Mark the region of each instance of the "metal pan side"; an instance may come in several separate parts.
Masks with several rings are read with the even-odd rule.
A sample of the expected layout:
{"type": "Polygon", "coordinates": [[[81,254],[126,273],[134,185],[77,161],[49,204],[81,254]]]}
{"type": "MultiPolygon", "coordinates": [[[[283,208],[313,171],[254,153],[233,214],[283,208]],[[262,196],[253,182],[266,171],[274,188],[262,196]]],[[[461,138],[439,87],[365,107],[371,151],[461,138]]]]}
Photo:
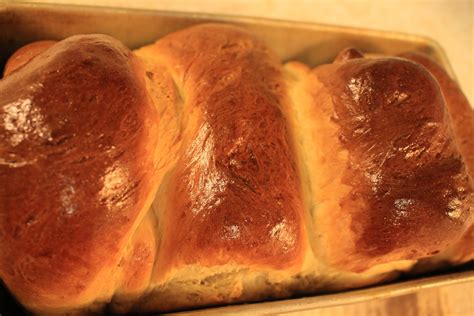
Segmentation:
{"type": "Polygon", "coordinates": [[[172,315],[206,315],[210,314],[227,315],[243,313],[244,314],[275,314],[313,310],[321,308],[358,303],[373,300],[394,297],[414,293],[420,290],[468,282],[474,282],[474,271],[472,266],[465,271],[459,272],[454,272],[432,276],[427,276],[420,278],[404,281],[395,281],[388,284],[378,285],[360,289],[350,290],[342,292],[329,294],[322,294],[309,297],[296,298],[274,301],[218,307],[186,312],[175,313],[172,315]]]}
{"type": "Polygon", "coordinates": [[[62,39],[75,34],[98,33],[108,34],[120,40],[132,49],[152,42],[169,33],[198,23],[219,22],[236,24],[247,29],[261,39],[278,54],[283,61],[298,60],[314,66],[331,61],[340,50],[349,46],[353,46],[365,52],[392,55],[408,51],[419,51],[427,54],[442,64],[452,76],[454,75],[445,53],[435,41],[424,37],[393,32],[387,32],[291,21],[245,17],[192,13],[107,8],[80,6],[58,6],[45,4],[13,3],[2,3],[0,7],[0,65],[16,49],[31,41],[46,39],[62,39]]]}

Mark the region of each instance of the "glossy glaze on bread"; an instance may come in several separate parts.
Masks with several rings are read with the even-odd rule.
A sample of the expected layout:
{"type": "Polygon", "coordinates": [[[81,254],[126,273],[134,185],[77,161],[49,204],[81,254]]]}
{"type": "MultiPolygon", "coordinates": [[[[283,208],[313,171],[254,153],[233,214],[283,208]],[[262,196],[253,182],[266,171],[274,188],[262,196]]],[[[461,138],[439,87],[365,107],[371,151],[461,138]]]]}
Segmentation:
{"type": "Polygon", "coordinates": [[[355,234],[351,256],[346,253],[337,260],[343,267],[362,271],[376,264],[397,260],[421,258],[439,253],[460,238],[471,215],[472,189],[467,172],[452,133],[444,98],[438,84],[428,71],[420,65],[404,59],[390,58],[367,59],[355,58],[319,68],[314,72],[333,96],[334,108],[333,120],[340,127],[339,142],[348,152],[347,167],[341,182],[351,187],[350,193],[341,200],[341,210],[351,213],[351,229],[355,234]],[[365,258],[359,264],[353,257],[365,258]]]}
{"type": "MultiPolygon", "coordinates": [[[[297,271],[303,260],[305,243],[303,213],[297,167],[294,160],[291,139],[282,111],[285,94],[279,62],[263,44],[235,27],[205,25],[172,34],[153,45],[139,49],[136,54],[151,64],[157,64],[167,69],[173,78],[182,102],[177,110],[180,123],[176,132],[179,145],[164,154],[179,157],[168,167],[166,179],[161,183],[154,210],[160,220],[159,251],[151,283],[162,284],[172,276],[175,270],[196,267],[232,266],[236,269],[255,265],[264,269],[291,270],[297,271]]],[[[156,304],[165,309],[186,305],[195,306],[196,301],[180,302],[186,295],[173,292],[172,297],[150,305],[156,304]]],[[[206,300],[218,303],[220,298],[209,296],[206,300]]],[[[223,290],[222,296],[235,296],[223,290]]],[[[232,288],[226,291],[237,292],[232,288]]]]}
{"type": "Polygon", "coordinates": [[[153,181],[158,114],[144,88],[144,71],[139,61],[118,41],[102,35],[73,36],[56,44],[24,66],[3,79],[0,90],[0,114],[2,121],[0,128],[0,181],[1,185],[0,258],[1,277],[22,301],[27,298],[26,304],[34,310],[62,309],[64,305],[83,305],[97,299],[97,295],[109,295],[104,282],[111,277],[131,234],[149,207],[156,185],[153,181]]]}
{"type": "Polygon", "coordinates": [[[0,277],[23,304],[37,313],[90,312],[109,306],[114,312],[141,311],[166,311],[352,288],[392,279],[423,261],[433,270],[442,262],[463,263],[474,257],[473,240],[472,129],[473,111],[453,81],[432,61],[414,54],[368,60],[354,48],[342,52],[333,63],[312,69],[296,61],[283,65],[262,42],[236,26],[205,24],[173,33],[132,53],[115,40],[101,35],[75,36],[55,44],[50,42],[29,45],[16,53],[6,67],[6,76],[0,83],[0,167],[0,207],[0,277]]]}
{"type": "Polygon", "coordinates": [[[210,266],[232,262],[239,264],[255,264],[277,268],[288,268],[301,261],[301,251],[303,240],[303,213],[300,197],[300,184],[292,151],[288,130],[281,108],[284,92],[278,60],[260,43],[239,30],[229,27],[204,26],[176,33],[163,39],[153,46],[143,48],[137,53],[155,57],[175,71],[174,75],[182,91],[184,102],[179,114],[186,123],[181,132],[183,138],[177,163],[171,174],[163,209],[165,227],[158,261],[165,271],[184,264],[198,264],[210,266]]]}

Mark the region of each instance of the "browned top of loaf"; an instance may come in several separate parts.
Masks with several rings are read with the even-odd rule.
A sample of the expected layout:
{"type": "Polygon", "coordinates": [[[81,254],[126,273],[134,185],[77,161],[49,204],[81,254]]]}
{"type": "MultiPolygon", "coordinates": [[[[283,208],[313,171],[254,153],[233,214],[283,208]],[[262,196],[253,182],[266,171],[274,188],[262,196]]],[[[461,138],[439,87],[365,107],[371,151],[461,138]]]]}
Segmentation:
{"type": "Polygon", "coordinates": [[[127,48],[112,38],[101,35],[72,36],[52,46],[0,82],[0,275],[14,292],[31,307],[71,305],[80,304],[81,294],[91,282],[96,282],[100,271],[105,267],[110,272],[129,230],[145,203],[145,195],[149,194],[153,165],[153,151],[155,147],[157,116],[146,95],[141,67],[127,48]]]}
{"type": "Polygon", "coordinates": [[[340,127],[340,142],[349,151],[349,164],[343,181],[353,188],[351,192],[342,202],[342,209],[352,213],[352,228],[357,236],[356,251],[361,255],[375,258],[395,250],[403,250],[402,258],[418,257],[433,254],[451,244],[458,239],[470,215],[469,207],[472,203],[472,189],[463,161],[454,141],[446,110],[446,105],[438,83],[423,66],[407,60],[398,58],[361,59],[340,58],[337,63],[317,68],[316,74],[328,88],[333,97],[335,110],[333,119],[340,127]]]}
{"type": "Polygon", "coordinates": [[[179,77],[177,84],[183,92],[184,103],[183,114],[186,124],[182,155],[177,165],[167,192],[168,215],[164,227],[164,233],[158,261],[165,271],[171,267],[186,264],[214,265],[232,263],[280,268],[286,268],[301,261],[304,229],[300,185],[287,124],[281,108],[285,98],[279,62],[262,43],[241,29],[232,26],[216,25],[201,25],[175,33],[159,41],[151,48],[179,77]]]}
{"type": "MultiPolygon", "coordinates": [[[[447,109],[449,113],[456,142],[461,153],[464,161],[469,170],[470,177],[474,180],[474,111],[467,99],[462,92],[459,86],[446,72],[441,66],[425,55],[418,53],[413,52],[400,55],[401,57],[412,60],[426,67],[439,83],[446,101],[447,109]]],[[[456,247],[457,256],[458,260],[468,261],[474,259],[474,222],[465,234],[463,238],[456,247]]]]}
{"type": "Polygon", "coordinates": [[[474,110],[461,90],[459,86],[446,72],[443,68],[434,61],[425,55],[419,53],[411,52],[400,55],[401,57],[412,60],[424,66],[435,77],[439,84],[446,102],[447,109],[450,116],[452,128],[455,136],[455,140],[457,144],[465,162],[470,170],[470,175],[474,178],[474,110]]]}
{"type": "Polygon", "coordinates": [[[47,49],[53,45],[56,41],[37,41],[26,45],[17,50],[8,60],[4,70],[4,75],[5,77],[14,71],[20,68],[24,65],[28,63],[31,59],[40,54],[47,49]]]}

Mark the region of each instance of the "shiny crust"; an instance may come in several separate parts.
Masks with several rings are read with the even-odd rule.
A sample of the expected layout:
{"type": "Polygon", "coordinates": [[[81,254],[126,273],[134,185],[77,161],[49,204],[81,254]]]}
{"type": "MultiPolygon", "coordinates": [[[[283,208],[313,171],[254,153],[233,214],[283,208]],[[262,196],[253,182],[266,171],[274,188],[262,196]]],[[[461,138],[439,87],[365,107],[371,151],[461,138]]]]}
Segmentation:
{"type": "Polygon", "coordinates": [[[34,310],[59,309],[90,304],[108,296],[114,285],[107,282],[118,263],[128,238],[151,203],[152,194],[156,186],[153,182],[158,115],[144,88],[145,73],[139,61],[118,41],[103,35],[73,36],[58,43],[0,82],[0,164],[0,197],[1,201],[0,242],[0,276],[23,303],[34,310]]]}
{"type": "Polygon", "coordinates": [[[474,110],[461,90],[459,86],[446,72],[443,68],[434,61],[425,55],[420,53],[411,52],[402,54],[401,53],[400,57],[411,60],[425,67],[436,79],[440,87],[446,102],[446,108],[450,117],[451,125],[455,136],[455,140],[466,164],[470,171],[471,177],[474,177],[474,110]]]}
{"type": "Polygon", "coordinates": [[[17,50],[8,60],[5,66],[4,73],[4,77],[8,76],[14,71],[20,68],[27,63],[36,56],[40,54],[47,49],[53,45],[56,41],[37,41],[24,46],[17,50]]]}
{"type": "MultiPolygon", "coordinates": [[[[472,181],[474,178],[474,110],[470,105],[467,99],[462,92],[458,84],[434,61],[425,55],[418,53],[411,52],[402,54],[399,56],[414,61],[425,67],[437,80],[444,96],[455,136],[455,140],[462,155],[472,181]]],[[[455,246],[453,262],[465,262],[474,259],[474,223],[464,235],[461,241],[455,246]]]]}
{"type": "Polygon", "coordinates": [[[27,308],[47,314],[98,310],[108,304],[111,311],[166,311],[217,304],[251,301],[358,287],[396,278],[398,271],[408,271],[417,261],[438,268],[440,260],[461,263],[473,257],[472,186],[465,168],[472,170],[472,110],[456,85],[439,66],[422,56],[406,53],[402,58],[365,59],[362,53],[352,48],[342,51],[333,63],[312,70],[296,61],[283,66],[263,44],[238,27],[210,24],[197,26],[170,35],[132,53],[115,40],[101,35],[76,36],[57,43],[33,43],[19,50],[8,62],[5,78],[0,83],[0,184],[0,238],[0,277],[27,308]]]}
{"type": "MultiPolygon", "coordinates": [[[[390,261],[421,258],[433,255],[446,249],[459,239],[471,221],[472,187],[462,158],[454,140],[444,98],[436,81],[422,66],[406,60],[394,58],[366,59],[356,56],[330,65],[318,67],[314,72],[315,80],[320,80],[331,97],[333,106],[332,120],[339,126],[338,141],[342,149],[348,153],[345,171],[341,178],[342,184],[351,189],[340,201],[341,211],[350,214],[350,229],[353,233],[341,239],[337,231],[326,230],[329,261],[342,268],[354,271],[363,271],[374,265],[390,261]],[[330,246],[337,240],[344,245],[352,245],[342,253],[330,246]]],[[[338,217],[337,212],[320,216],[338,217]]]]}
{"type": "Polygon", "coordinates": [[[163,201],[160,205],[163,224],[163,232],[158,259],[160,275],[164,275],[172,268],[188,265],[212,266],[233,263],[237,265],[258,266],[280,269],[287,269],[301,262],[303,254],[303,212],[300,195],[300,186],[288,128],[282,113],[282,101],[285,93],[279,63],[266,47],[244,31],[231,26],[203,25],[175,33],[136,53],[142,56],[152,56],[171,71],[184,101],[179,114],[183,122],[182,141],[179,160],[169,176],[171,180],[164,187],[163,201]]]}

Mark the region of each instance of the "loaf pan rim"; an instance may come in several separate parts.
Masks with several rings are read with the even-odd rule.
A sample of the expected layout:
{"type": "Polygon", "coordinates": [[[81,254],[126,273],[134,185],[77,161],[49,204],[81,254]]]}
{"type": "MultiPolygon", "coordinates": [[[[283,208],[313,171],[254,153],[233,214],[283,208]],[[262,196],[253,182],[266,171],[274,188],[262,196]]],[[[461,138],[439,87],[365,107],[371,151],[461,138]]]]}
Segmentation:
{"type": "Polygon", "coordinates": [[[110,12],[122,14],[126,14],[131,12],[137,14],[145,14],[165,16],[191,17],[201,19],[228,22],[239,22],[257,24],[268,24],[285,25],[308,29],[318,29],[333,32],[342,32],[348,34],[363,34],[373,37],[383,37],[393,39],[403,39],[424,44],[431,47],[438,52],[442,63],[445,69],[453,79],[457,79],[451,64],[443,47],[434,39],[428,36],[402,32],[375,29],[359,27],[341,26],[327,23],[312,22],[253,16],[209,13],[189,11],[163,10],[158,10],[142,8],[129,8],[99,5],[98,6],[75,4],[41,3],[25,1],[17,2],[13,0],[7,0],[0,3],[0,11],[14,9],[32,9],[36,8],[58,10],[78,9],[95,11],[110,12]]]}

